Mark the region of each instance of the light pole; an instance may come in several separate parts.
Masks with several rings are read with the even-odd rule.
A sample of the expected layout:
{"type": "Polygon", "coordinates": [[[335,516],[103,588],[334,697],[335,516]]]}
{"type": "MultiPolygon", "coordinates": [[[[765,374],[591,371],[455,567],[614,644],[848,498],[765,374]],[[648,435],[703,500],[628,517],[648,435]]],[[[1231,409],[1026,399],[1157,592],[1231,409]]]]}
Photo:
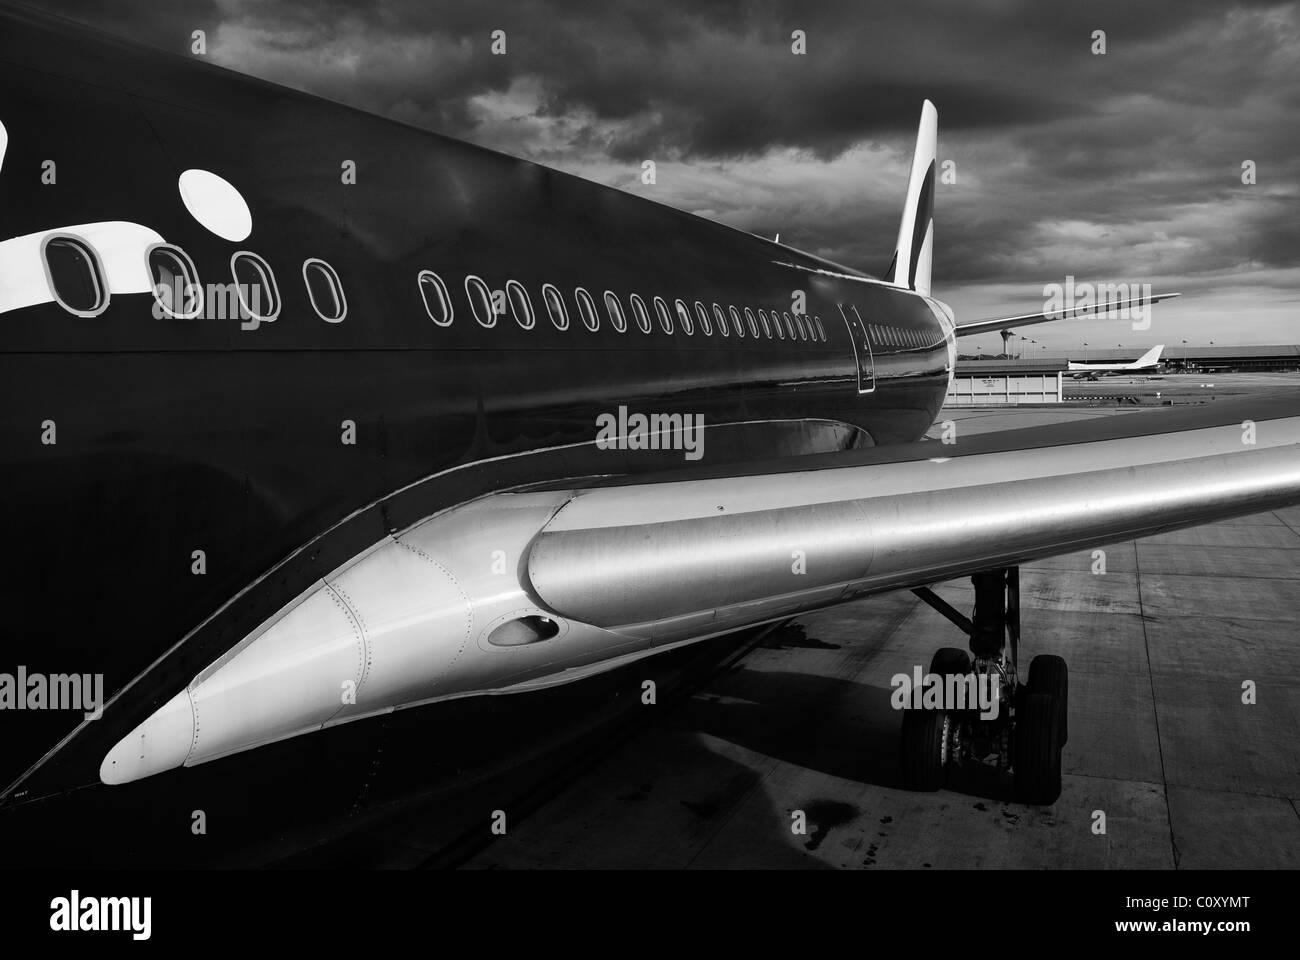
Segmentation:
{"type": "Polygon", "coordinates": [[[1084,358],[1084,363],[1088,363],[1088,344],[1085,340],[1083,343],[1085,353],[1084,358]]]}

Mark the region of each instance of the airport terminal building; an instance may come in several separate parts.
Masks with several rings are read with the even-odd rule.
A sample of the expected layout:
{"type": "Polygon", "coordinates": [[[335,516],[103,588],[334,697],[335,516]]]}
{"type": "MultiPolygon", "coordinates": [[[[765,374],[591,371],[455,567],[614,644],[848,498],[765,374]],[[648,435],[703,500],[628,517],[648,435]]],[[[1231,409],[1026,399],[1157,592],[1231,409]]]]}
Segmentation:
{"type": "Polygon", "coordinates": [[[959,360],[952,390],[946,401],[947,406],[1017,405],[1024,404],[1053,404],[1062,402],[1064,373],[1067,367],[1067,360],[1054,360],[989,359],[985,360],[959,360]]]}

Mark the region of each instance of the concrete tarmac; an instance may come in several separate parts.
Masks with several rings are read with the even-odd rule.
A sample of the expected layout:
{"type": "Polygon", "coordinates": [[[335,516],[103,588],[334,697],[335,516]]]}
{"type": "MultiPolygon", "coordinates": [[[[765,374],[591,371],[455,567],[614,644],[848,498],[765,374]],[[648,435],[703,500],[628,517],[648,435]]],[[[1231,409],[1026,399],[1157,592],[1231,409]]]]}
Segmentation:
{"type": "MultiPolygon", "coordinates": [[[[898,770],[899,717],[889,704],[890,677],[927,663],[936,647],[965,645],[957,629],[906,591],[884,595],[802,617],[628,742],[472,857],[470,867],[957,868],[1300,868],[1300,649],[1296,642],[1300,587],[1300,507],[1107,546],[1102,573],[1091,550],[1022,567],[1022,664],[1039,652],[1063,655],[1070,667],[1070,740],[1063,753],[1063,795],[1048,808],[1013,801],[1010,777],[988,767],[962,771],[936,794],[903,791],[898,770]],[[794,831],[801,811],[806,831],[794,831]]],[[[1099,415],[1097,410],[951,411],[968,429],[995,429],[1053,419],[1099,415]]],[[[938,587],[938,593],[963,612],[974,604],[968,580],[938,587]]]]}

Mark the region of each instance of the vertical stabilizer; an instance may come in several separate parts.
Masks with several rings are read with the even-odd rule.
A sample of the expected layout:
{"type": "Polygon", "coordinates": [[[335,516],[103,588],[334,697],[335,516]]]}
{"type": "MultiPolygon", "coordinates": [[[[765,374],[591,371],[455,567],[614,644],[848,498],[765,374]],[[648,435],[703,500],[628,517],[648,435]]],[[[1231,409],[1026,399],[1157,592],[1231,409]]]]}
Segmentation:
{"type": "Polygon", "coordinates": [[[900,224],[895,254],[886,278],[895,285],[912,289],[926,295],[930,293],[933,246],[933,206],[935,186],[937,144],[937,111],[932,102],[926,100],[923,105],[903,215],[900,224]]]}

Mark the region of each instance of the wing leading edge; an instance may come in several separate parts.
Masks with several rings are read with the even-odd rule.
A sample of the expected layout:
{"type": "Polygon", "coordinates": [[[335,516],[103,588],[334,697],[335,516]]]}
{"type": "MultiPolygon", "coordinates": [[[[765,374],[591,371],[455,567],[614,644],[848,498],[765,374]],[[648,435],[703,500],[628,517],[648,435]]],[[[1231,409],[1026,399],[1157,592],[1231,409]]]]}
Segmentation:
{"type": "MultiPolygon", "coordinates": [[[[1257,420],[1241,405],[1242,420],[1214,425],[1134,435],[1131,423],[1085,442],[1017,448],[1010,431],[1001,449],[964,455],[935,442],[917,444],[909,459],[748,476],[619,485],[578,491],[541,531],[527,555],[528,580],[543,604],[562,615],[610,629],[676,633],[688,624],[759,622],[868,593],[934,582],[1126,539],[1300,503],[1300,408],[1264,405],[1257,420]]],[[[1160,421],[1159,412],[1114,419],[1160,421]]]]}

